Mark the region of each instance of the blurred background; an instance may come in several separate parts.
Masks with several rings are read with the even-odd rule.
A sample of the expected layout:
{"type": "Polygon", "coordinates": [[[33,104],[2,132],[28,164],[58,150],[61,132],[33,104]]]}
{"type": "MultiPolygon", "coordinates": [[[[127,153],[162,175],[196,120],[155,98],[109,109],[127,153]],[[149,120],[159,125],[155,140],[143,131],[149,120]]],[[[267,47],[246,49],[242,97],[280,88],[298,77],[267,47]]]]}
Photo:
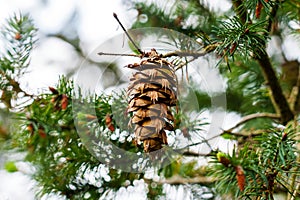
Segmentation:
{"type": "Polygon", "coordinates": [[[118,25],[112,15],[113,12],[118,13],[123,22],[126,27],[130,27],[130,24],[137,15],[137,11],[130,8],[130,4],[126,4],[126,1],[117,0],[110,2],[106,2],[93,0],[89,1],[82,1],[68,0],[63,2],[59,1],[28,0],[24,1],[9,1],[1,0],[0,17],[0,23],[3,24],[6,19],[14,14],[19,12],[24,13],[29,13],[33,20],[35,25],[38,29],[38,43],[32,54],[31,64],[27,74],[23,81],[27,88],[36,92],[37,88],[47,87],[56,83],[58,79],[58,75],[65,74],[72,74],[86,56],[100,44],[110,37],[120,33],[117,31],[118,25]]]}
{"type": "MultiPolygon", "coordinates": [[[[137,11],[129,8],[132,6],[126,1],[119,0],[109,1],[90,0],[86,1],[80,0],[66,0],[62,1],[58,0],[8,0],[0,0],[0,26],[2,26],[8,18],[16,13],[29,14],[33,20],[35,25],[38,29],[38,42],[31,56],[31,64],[27,72],[21,81],[22,87],[30,93],[41,93],[41,90],[48,90],[48,86],[53,86],[57,83],[59,76],[64,74],[72,77],[76,70],[87,55],[103,42],[109,38],[121,33],[118,25],[112,15],[113,12],[117,12],[126,27],[130,27],[132,21],[137,17],[137,11]]],[[[9,154],[1,155],[2,151],[0,154],[0,200],[16,200],[21,199],[26,200],[30,200],[34,199],[34,191],[31,189],[34,183],[25,173],[30,173],[30,167],[24,163],[17,163],[22,172],[10,173],[3,169],[3,163],[13,157],[17,160],[23,155],[13,155],[9,154]]],[[[5,47],[0,41],[0,51],[3,52],[5,47]]],[[[57,197],[52,197],[52,199],[57,199],[57,197]]]]}

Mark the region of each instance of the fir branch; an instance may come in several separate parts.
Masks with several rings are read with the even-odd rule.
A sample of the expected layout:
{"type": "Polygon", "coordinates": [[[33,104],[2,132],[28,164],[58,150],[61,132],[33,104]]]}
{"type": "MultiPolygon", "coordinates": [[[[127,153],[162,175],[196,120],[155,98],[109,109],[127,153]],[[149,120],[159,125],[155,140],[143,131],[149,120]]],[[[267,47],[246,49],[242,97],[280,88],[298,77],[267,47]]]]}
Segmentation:
{"type": "Polygon", "coordinates": [[[161,56],[164,58],[173,56],[184,57],[192,57],[191,59],[187,60],[186,59],[184,63],[182,60],[178,65],[176,65],[175,71],[176,71],[184,67],[185,65],[186,67],[188,63],[192,62],[198,58],[202,56],[204,56],[212,52],[218,48],[218,46],[222,43],[216,42],[211,44],[210,44],[204,47],[204,48],[197,52],[192,52],[176,51],[170,52],[163,55],[161,56]]]}
{"type": "Polygon", "coordinates": [[[245,24],[247,21],[247,9],[244,5],[242,0],[232,0],[232,2],[235,12],[241,21],[242,22],[245,24]]]}
{"type": "Polygon", "coordinates": [[[191,57],[197,58],[208,54],[209,53],[214,51],[221,43],[217,42],[210,44],[204,47],[204,48],[197,52],[193,52],[179,51],[175,51],[167,53],[161,56],[164,58],[173,56],[186,57],[190,56],[191,57]]]}
{"type": "MultiPolygon", "coordinates": [[[[270,93],[270,97],[273,103],[273,105],[277,113],[280,114],[281,121],[284,125],[285,124],[291,120],[293,119],[294,115],[284,95],[273,67],[268,54],[265,49],[266,49],[266,41],[262,40],[262,42],[261,46],[265,48],[264,49],[260,48],[256,49],[258,51],[256,55],[260,55],[255,57],[259,64],[264,77],[269,87],[270,93]]],[[[267,37],[271,34],[270,33],[273,21],[276,16],[279,7],[279,3],[280,2],[276,1],[271,9],[270,15],[268,16],[266,30],[266,31],[262,33],[267,37]]]]}
{"type": "Polygon", "coordinates": [[[270,97],[273,103],[273,105],[278,114],[280,114],[280,118],[282,123],[285,124],[294,118],[294,114],[293,114],[285,97],[274,70],[268,55],[266,52],[261,52],[261,55],[257,60],[260,65],[264,77],[270,90],[270,97]]]}
{"type": "Polygon", "coordinates": [[[196,153],[198,152],[188,151],[184,151],[186,152],[182,152],[182,155],[186,156],[195,157],[205,157],[210,156],[210,154],[196,153]]]}
{"type": "MultiPolygon", "coordinates": [[[[291,120],[293,119],[294,115],[284,95],[271,62],[269,56],[266,51],[266,50],[261,50],[260,48],[256,50],[258,51],[258,55],[261,55],[255,58],[258,62],[260,66],[263,73],[263,75],[269,87],[270,91],[270,96],[273,103],[273,105],[278,114],[280,114],[281,121],[284,125],[285,124],[291,120]]],[[[280,2],[276,1],[271,9],[271,10],[270,14],[268,18],[268,23],[266,27],[266,32],[264,32],[265,37],[266,36],[271,34],[270,33],[273,21],[276,16],[279,7],[279,3],[280,2]]],[[[265,49],[266,47],[266,41],[261,44],[264,48],[265,49]]]]}
{"type": "Polygon", "coordinates": [[[255,114],[251,114],[243,117],[237,124],[230,128],[226,130],[224,130],[225,133],[229,133],[233,131],[236,127],[237,128],[247,122],[254,119],[261,118],[265,118],[278,119],[281,117],[277,114],[271,113],[253,113],[255,114]]]}
{"type": "MultiPolygon", "coordinates": [[[[175,175],[171,177],[166,179],[162,180],[155,181],[155,183],[160,184],[168,184],[172,185],[185,184],[210,184],[215,182],[216,180],[217,182],[217,178],[204,176],[198,176],[191,178],[186,178],[179,175],[175,175]]],[[[146,183],[150,183],[154,181],[152,179],[148,179],[144,178],[144,179],[146,183]]]]}
{"type": "Polygon", "coordinates": [[[296,141],[298,141],[296,145],[297,147],[298,154],[296,159],[296,163],[299,163],[293,170],[292,168],[291,177],[289,178],[290,182],[289,187],[288,189],[291,191],[295,191],[292,193],[288,193],[287,195],[287,199],[291,200],[295,200],[295,198],[297,194],[297,192],[299,193],[300,186],[300,182],[298,180],[297,182],[297,177],[299,177],[300,166],[300,154],[299,156],[300,148],[300,136],[299,132],[300,128],[299,124],[296,119],[292,124],[291,128],[295,130],[296,133],[298,133],[295,138],[296,141]]]}
{"type": "Polygon", "coordinates": [[[235,52],[237,52],[247,59],[249,57],[259,57],[261,52],[265,51],[265,44],[268,39],[268,35],[263,33],[265,33],[265,21],[258,22],[253,24],[249,23],[243,23],[237,16],[230,18],[226,21],[221,21],[220,27],[215,27],[214,30],[219,39],[219,46],[217,47],[217,51],[219,55],[223,55],[223,57],[229,56],[233,57],[235,52]]]}
{"type": "Polygon", "coordinates": [[[18,80],[20,76],[24,74],[30,62],[30,54],[36,41],[35,37],[36,29],[33,25],[32,21],[28,15],[16,14],[8,19],[7,19],[6,23],[1,29],[1,33],[4,38],[3,38],[6,45],[6,51],[2,58],[0,56],[0,75],[1,79],[0,84],[0,89],[2,93],[0,99],[5,105],[7,109],[11,109],[13,107],[17,107],[11,105],[11,99],[19,99],[18,94],[23,93],[27,97],[33,97],[24,91],[20,86],[18,80]]]}
{"type": "Polygon", "coordinates": [[[35,35],[37,30],[34,26],[31,18],[27,15],[19,14],[14,14],[14,16],[8,19],[5,26],[0,30],[5,39],[7,45],[7,49],[5,57],[11,66],[10,70],[17,75],[22,75],[22,72],[28,67],[30,60],[30,54],[36,41],[35,35]]]}
{"type": "MultiPolygon", "coordinates": [[[[297,105],[299,105],[300,91],[300,73],[298,73],[296,84],[292,87],[289,97],[288,96],[288,101],[291,107],[291,110],[295,112],[295,113],[299,111],[298,110],[297,105]]],[[[299,67],[300,63],[298,61],[296,61],[299,67]]]]}
{"type": "Polygon", "coordinates": [[[284,124],[293,119],[294,116],[283,93],[282,89],[277,78],[269,57],[266,51],[266,43],[270,33],[273,21],[279,7],[279,2],[272,3],[272,9],[268,18],[267,19],[268,24],[263,27],[265,28],[260,28],[259,25],[264,25],[263,23],[259,23],[252,25],[246,25],[247,18],[247,14],[242,1],[240,0],[234,0],[233,4],[236,10],[237,15],[241,21],[239,22],[233,19],[232,18],[231,23],[224,24],[223,31],[218,31],[218,35],[222,37],[225,35],[231,36],[231,39],[226,38],[223,44],[219,46],[219,53],[227,49],[227,54],[232,55],[232,48],[236,49],[238,45],[239,46],[245,46],[246,55],[250,48],[254,54],[254,57],[258,62],[263,73],[264,78],[269,86],[270,93],[270,97],[277,113],[280,115],[281,121],[284,124]],[[244,36],[248,39],[243,40],[244,36]],[[233,32],[237,30],[240,31],[233,32]]]}

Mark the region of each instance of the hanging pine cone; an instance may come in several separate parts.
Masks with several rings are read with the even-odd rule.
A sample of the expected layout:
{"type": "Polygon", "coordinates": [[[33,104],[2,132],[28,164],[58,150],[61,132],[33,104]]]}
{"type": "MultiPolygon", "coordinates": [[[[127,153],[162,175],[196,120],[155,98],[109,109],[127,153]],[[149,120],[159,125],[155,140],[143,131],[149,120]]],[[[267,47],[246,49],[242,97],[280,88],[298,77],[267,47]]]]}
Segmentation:
{"type": "Polygon", "coordinates": [[[129,97],[129,101],[128,112],[132,112],[133,116],[131,120],[131,123],[135,124],[135,136],[138,143],[142,140],[144,149],[145,152],[152,152],[161,149],[163,145],[167,145],[167,138],[165,130],[173,130],[173,126],[174,118],[169,107],[175,106],[177,102],[177,85],[175,73],[170,63],[162,58],[153,48],[150,52],[145,54],[146,59],[144,59],[138,64],[127,65],[128,67],[137,70],[130,80],[130,84],[128,87],[127,94],[129,97]]]}

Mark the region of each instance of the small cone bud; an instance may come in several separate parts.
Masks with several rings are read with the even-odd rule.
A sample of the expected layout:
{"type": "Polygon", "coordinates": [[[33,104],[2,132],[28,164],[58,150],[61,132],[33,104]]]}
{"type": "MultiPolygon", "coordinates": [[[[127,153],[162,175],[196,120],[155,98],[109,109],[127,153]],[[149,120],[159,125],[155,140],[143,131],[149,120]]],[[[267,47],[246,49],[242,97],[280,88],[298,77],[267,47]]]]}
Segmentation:
{"type": "Polygon", "coordinates": [[[235,167],[236,175],[236,177],[239,189],[241,190],[239,191],[244,191],[246,182],[246,180],[243,168],[241,168],[243,167],[239,165],[235,167]]]}
{"type": "Polygon", "coordinates": [[[68,105],[68,99],[67,95],[63,94],[62,97],[61,104],[61,108],[62,110],[66,110],[68,105]]]}
{"type": "Polygon", "coordinates": [[[105,118],[105,123],[108,129],[112,132],[116,129],[115,128],[112,122],[112,116],[109,114],[107,114],[105,118]]]}
{"type": "Polygon", "coordinates": [[[226,167],[228,167],[231,163],[229,159],[227,158],[226,154],[222,152],[218,152],[217,155],[217,157],[218,161],[226,167]]]}
{"type": "Polygon", "coordinates": [[[54,94],[59,94],[59,92],[54,88],[49,86],[49,90],[54,94]]]}
{"type": "Polygon", "coordinates": [[[32,123],[27,125],[27,130],[30,132],[31,136],[32,136],[34,132],[34,128],[32,123]]]}
{"type": "Polygon", "coordinates": [[[42,138],[46,138],[47,134],[46,134],[44,129],[43,128],[39,128],[38,131],[39,136],[42,138]]]}
{"type": "Polygon", "coordinates": [[[15,39],[17,40],[21,40],[22,36],[18,31],[15,35],[15,39]]]}

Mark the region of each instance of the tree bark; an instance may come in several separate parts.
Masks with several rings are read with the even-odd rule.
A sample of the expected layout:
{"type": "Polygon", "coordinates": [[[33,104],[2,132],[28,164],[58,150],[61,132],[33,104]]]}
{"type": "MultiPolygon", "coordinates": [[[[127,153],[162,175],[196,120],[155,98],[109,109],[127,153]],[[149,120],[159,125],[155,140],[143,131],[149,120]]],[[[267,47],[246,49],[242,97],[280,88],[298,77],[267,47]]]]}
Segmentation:
{"type": "MultiPolygon", "coordinates": [[[[288,122],[294,118],[294,114],[289,106],[288,102],[284,95],[281,87],[278,80],[275,72],[271,63],[268,55],[266,52],[266,42],[262,44],[265,50],[259,50],[258,55],[261,55],[258,57],[256,57],[262,71],[264,78],[269,86],[270,96],[271,99],[275,108],[276,112],[280,115],[281,123],[285,125],[288,122]]],[[[243,23],[247,23],[248,18],[247,15],[247,11],[244,5],[242,0],[232,0],[233,7],[237,15],[243,23]]],[[[272,30],[272,26],[276,17],[277,11],[279,7],[280,1],[275,1],[272,6],[269,16],[267,18],[268,22],[266,28],[267,32],[264,34],[270,35],[272,30]]]]}
{"type": "Polygon", "coordinates": [[[280,116],[281,121],[284,125],[285,124],[294,118],[294,115],[290,108],[288,103],[287,100],[284,95],[281,87],[278,80],[275,72],[270,61],[269,57],[266,53],[262,53],[262,54],[257,60],[260,65],[264,78],[266,81],[269,87],[270,91],[270,97],[274,105],[276,111],[280,116]]]}

